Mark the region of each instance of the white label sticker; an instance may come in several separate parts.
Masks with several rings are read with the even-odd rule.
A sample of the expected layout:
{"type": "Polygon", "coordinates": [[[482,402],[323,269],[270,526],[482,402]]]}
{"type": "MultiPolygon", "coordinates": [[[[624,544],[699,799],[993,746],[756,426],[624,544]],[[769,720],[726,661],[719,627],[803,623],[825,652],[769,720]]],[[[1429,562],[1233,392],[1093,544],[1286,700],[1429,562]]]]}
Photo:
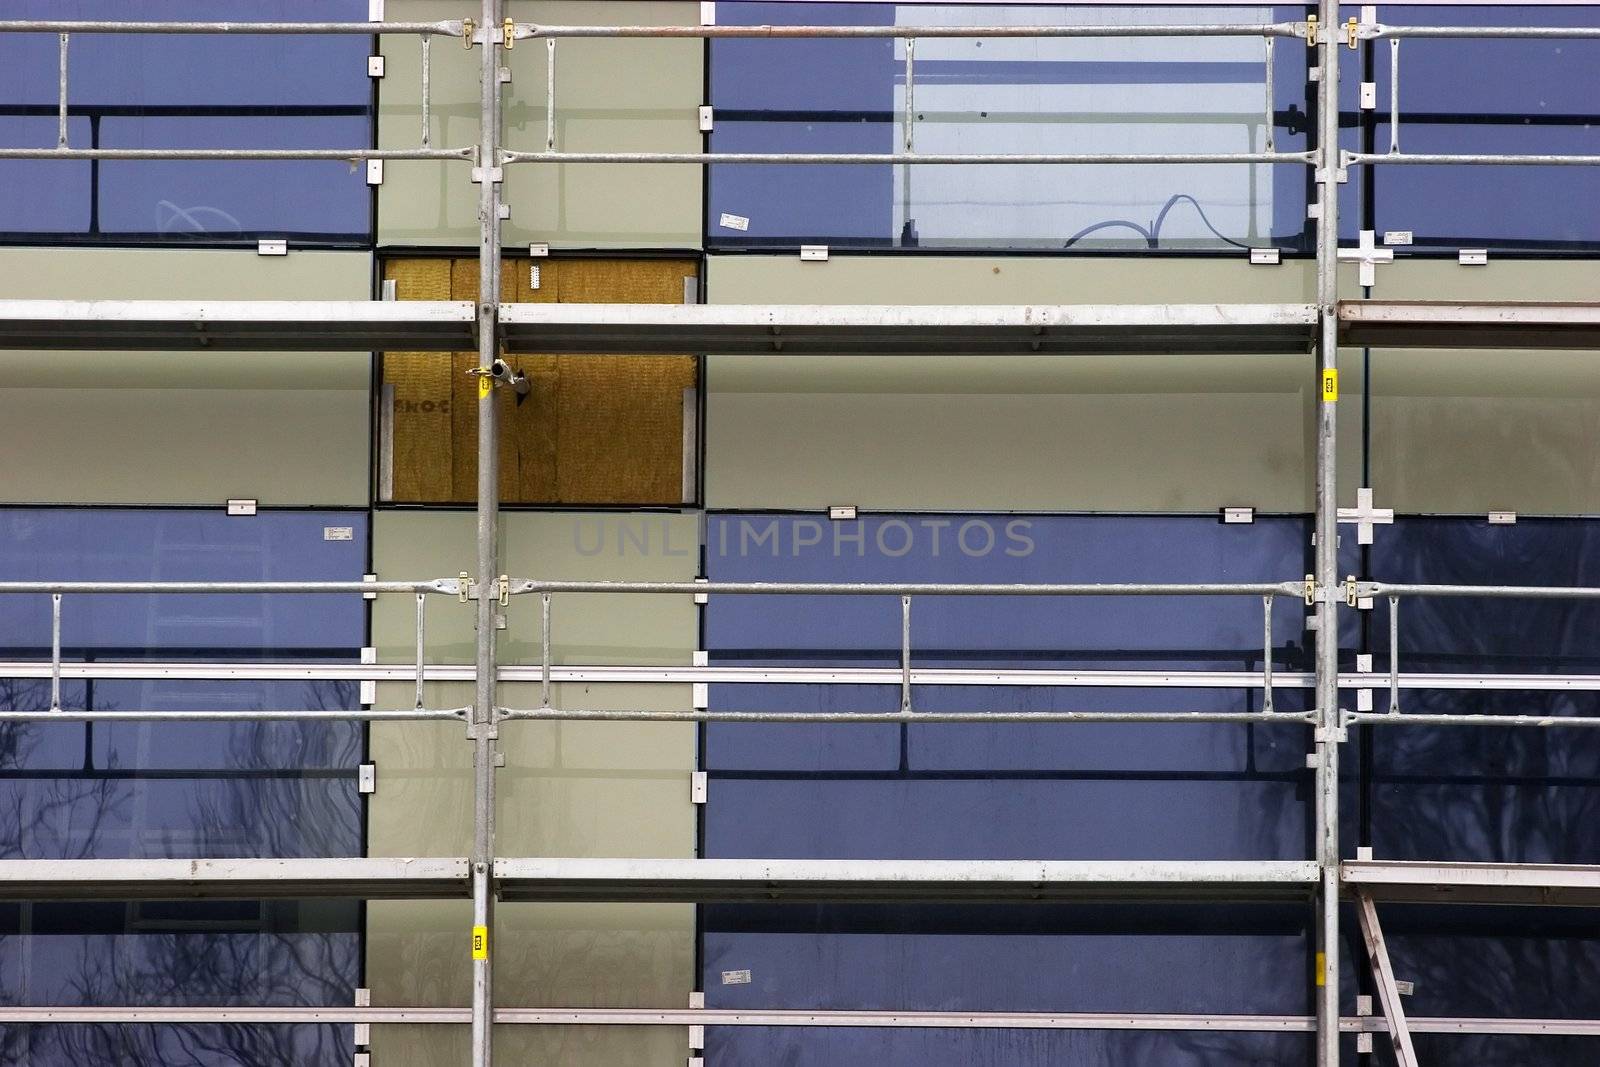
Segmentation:
{"type": "Polygon", "coordinates": [[[1413,231],[1405,230],[1384,231],[1383,242],[1386,246],[1408,246],[1413,244],[1414,236],[1413,231]]]}
{"type": "Polygon", "coordinates": [[[329,526],[323,528],[323,537],[325,541],[353,541],[353,527],[345,526],[329,526]]]}
{"type": "Polygon", "coordinates": [[[741,231],[747,231],[751,221],[746,217],[728,213],[721,213],[719,221],[721,227],[741,231]]]}
{"type": "Polygon", "coordinates": [[[723,985],[729,985],[750,984],[752,980],[752,972],[748,969],[721,971],[721,980],[723,985]]]}

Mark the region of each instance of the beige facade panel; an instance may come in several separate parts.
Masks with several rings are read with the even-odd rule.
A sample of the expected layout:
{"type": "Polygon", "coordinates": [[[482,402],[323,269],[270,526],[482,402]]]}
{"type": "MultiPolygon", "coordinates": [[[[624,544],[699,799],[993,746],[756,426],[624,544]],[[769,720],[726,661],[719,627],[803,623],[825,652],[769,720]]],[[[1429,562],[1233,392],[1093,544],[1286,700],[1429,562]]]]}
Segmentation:
{"type": "MultiPolygon", "coordinates": [[[[362,353],[193,353],[111,352],[53,353],[17,351],[0,354],[0,501],[10,503],[219,504],[231,497],[254,497],[264,505],[364,505],[368,498],[370,356],[362,353]]],[[[283,258],[230,250],[0,249],[0,272],[8,297],[52,299],[368,299],[371,295],[371,255],[351,252],[294,252],[283,258]]]]}
{"type": "MultiPolygon", "coordinates": [[[[697,752],[691,724],[510,722],[501,726],[496,850],[503,855],[685,857],[694,853],[695,820],[688,790],[697,752]]],[[[679,905],[501,905],[496,915],[496,998],[501,1005],[681,1005],[694,985],[694,909],[679,905]]],[[[380,785],[369,806],[369,850],[374,855],[463,855],[472,838],[471,749],[461,725],[436,723],[374,724],[371,747],[380,785]]],[[[696,573],[698,522],[694,514],[502,513],[503,568],[510,574],[568,578],[688,580],[696,573]]],[[[469,909],[458,902],[373,902],[368,911],[368,967],[375,1004],[465,1005],[470,1000],[469,909]]],[[[697,615],[690,597],[555,596],[552,606],[552,662],[689,664],[697,636],[697,615]]],[[[502,1056],[581,1064],[674,1062],[687,1056],[687,1035],[677,1030],[501,1027],[495,1040],[502,1056]]],[[[475,523],[471,512],[378,512],[373,549],[378,574],[441,575],[471,568],[475,523]]],[[[422,1065],[459,1063],[467,1036],[456,1027],[377,1027],[373,1031],[375,1057],[422,1065]]],[[[562,685],[551,690],[555,706],[611,708],[685,708],[690,687],[562,685]]],[[[471,607],[433,597],[428,622],[429,662],[469,662],[473,656],[471,607]]],[[[409,662],[414,652],[414,600],[384,596],[373,610],[374,639],[382,662],[409,662]]],[[[513,597],[501,643],[506,663],[539,663],[539,598],[513,597]]],[[[471,702],[468,683],[428,683],[426,700],[456,706],[471,702]]],[[[513,683],[499,690],[505,706],[532,707],[541,701],[538,683],[513,683]]],[[[411,686],[393,682],[379,687],[379,707],[405,707],[413,701],[411,686]]]]}
{"type": "MultiPolygon", "coordinates": [[[[703,41],[564,39],[556,47],[556,138],[560,150],[698,152],[702,145],[697,109],[703,102],[703,41]]],[[[557,247],[697,248],[701,245],[702,168],[683,165],[549,165],[527,162],[506,168],[505,198],[512,212],[502,232],[506,247],[538,241],[557,247]]],[[[388,163],[379,193],[379,245],[435,245],[477,247],[477,187],[469,183],[466,162],[388,163]]],[[[462,147],[477,143],[479,53],[465,51],[457,40],[441,38],[433,44],[431,59],[431,143],[437,147],[462,147]]],[[[682,0],[510,0],[506,14],[520,22],[555,24],[699,24],[699,4],[682,0]]],[[[505,57],[512,76],[506,93],[504,147],[538,152],[546,147],[548,51],[544,40],[523,40],[505,57]]],[[[416,147],[421,131],[421,50],[415,38],[385,37],[386,72],[380,88],[379,145],[384,148],[416,147]]],[[[394,21],[462,18],[462,6],[440,0],[389,0],[385,14],[394,21]]]]}
{"type": "MultiPolygon", "coordinates": [[[[1600,378],[1593,372],[1600,353],[1575,351],[1376,350],[1371,350],[1371,479],[1378,504],[1405,513],[1486,514],[1489,510],[1556,515],[1600,513],[1600,465],[1595,445],[1600,418],[1600,378]]],[[[1406,262],[1379,265],[1374,297],[1401,300],[1592,300],[1600,282],[1600,264],[1576,261],[1546,262],[1497,261],[1492,255],[1487,265],[1468,267],[1452,261],[1406,262]]],[[[1358,485],[1360,468],[1347,465],[1340,454],[1344,484],[1358,485]]],[[[1352,385],[1359,373],[1361,352],[1344,357],[1352,385]]]]}
{"type": "MultiPolygon", "coordinates": [[[[1314,360],[1307,357],[1190,356],[964,359],[932,357],[801,358],[716,356],[708,360],[706,499],[711,508],[818,508],[842,502],[878,510],[1072,510],[1201,512],[1236,503],[1271,511],[1308,511],[1312,501],[1314,360]]],[[[1255,268],[1241,261],[884,256],[838,257],[820,264],[792,257],[712,257],[708,267],[708,296],[713,303],[958,303],[1301,302],[1314,298],[1314,277],[1306,262],[1255,268]]]]}

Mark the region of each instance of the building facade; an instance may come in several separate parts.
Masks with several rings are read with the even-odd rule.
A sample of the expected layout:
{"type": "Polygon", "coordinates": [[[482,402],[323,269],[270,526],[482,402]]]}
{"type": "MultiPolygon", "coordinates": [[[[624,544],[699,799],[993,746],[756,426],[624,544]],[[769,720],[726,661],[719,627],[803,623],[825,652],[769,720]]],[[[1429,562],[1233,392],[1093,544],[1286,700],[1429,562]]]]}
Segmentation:
{"type": "MultiPolygon", "coordinates": [[[[537,331],[505,349],[508,377],[491,388],[484,352],[237,342],[170,349],[128,330],[101,345],[0,350],[0,580],[39,586],[0,597],[0,711],[0,861],[452,858],[1317,864],[1329,805],[1337,859],[1535,865],[1600,863],[1593,731],[1359,723],[1317,711],[1318,638],[1336,651],[1341,711],[1584,719],[1595,714],[1594,600],[1418,596],[1399,625],[1388,593],[1338,582],[1592,588],[1600,493],[1593,352],[1567,344],[1345,344],[1329,397],[1327,350],[1233,351],[1225,343],[954,354],[879,344],[845,356],[723,350],[540,351],[537,331]],[[1184,596],[814,595],[485,589],[483,575],[543,582],[1286,586],[1312,575],[1317,609],[1295,595],[1184,596]],[[485,571],[477,521],[482,396],[493,404],[497,554],[485,571]],[[449,595],[251,590],[250,583],[454,581],[449,595]],[[496,708],[586,712],[480,722],[483,620],[496,627],[496,708]],[[236,592],[48,593],[67,582],[239,583],[236,592]],[[492,776],[493,850],[480,856],[484,776],[492,776]],[[1332,559],[1312,542],[1342,508],[1332,559]],[[131,713],[50,722],[51,710],[131,713]]],[[[436,0],[17,0],[0,19],[338,22],[392,33],[0,33],[0,301],[483,303],[482,237],[496,228],[503,304],[733,307],[1332,306],[1317,208],[1336,186],[1337,300],[1592,303],[1600,283],[1599,7],[1511,5],[1350,7],[1307,48],[1307,6],[505,0],[506,39],[486,37],[478,4],[436,0]],[[1542,165],[1338,163],[1319,133],[1327,62],[1338,63],[1338,148],[1350,153],[1565,155],[1542,165]],[[513,153],[629,153],[607,163],[419,158],[405,152],[481,148],[485,48],[498,68],[499,144],[513,153]],[[350,158],[208,159],[4,155],[58,143],[74,149],[366,149],[350,158]],[[906,29],[876,36],[541,35],[539,27],[765,27],[906,29]],[[1191,154],[1201,162],[884,163],[904,155],[1191,154]],[[1512,39],[1343,33],[1357,26],[1547,27],[1512,39]],[[701,154],[861,153],[859,163],[671,160],[701,154]],[[1099,27],[1104,34],[914,34],[919,28],[1099,27]]],[[[503,892],[486,923],[465,874],[445,892],[288,893],[57,891],[0,902],[0,1060],[20,1064],[474,1063],[474,980],[492,968],[498,1063],[1301,1064],[1318,1062],[1327,959],[1339,1016],[1388,1018],[1387,1030],[1333,1037],[1341,1062],[1397,1063],[1383,970],[1369,968],[1360,898],[1195,899],[1169,894],[784,896],[503,892]],[[137,1017],[146,1008],[348,1008],[418,1008],[377,1022],[137,1017]],[[43,1019],[55,1007],[128,1008],[122,1016],[43,1019]],[[601,1009],[733,1014],[627,1021],[601,1009]],[[467,950],[474,927],[494,930],[488,961],[467,950]],[[769,1012],[906,1014],[806,1021],[769,1012]]],[[[1385,902],[1383,932],[1421,1063],[1576,1065],[1600,1049],[1600,958],[1589,908],[1513,908],[1385,902]]]]}

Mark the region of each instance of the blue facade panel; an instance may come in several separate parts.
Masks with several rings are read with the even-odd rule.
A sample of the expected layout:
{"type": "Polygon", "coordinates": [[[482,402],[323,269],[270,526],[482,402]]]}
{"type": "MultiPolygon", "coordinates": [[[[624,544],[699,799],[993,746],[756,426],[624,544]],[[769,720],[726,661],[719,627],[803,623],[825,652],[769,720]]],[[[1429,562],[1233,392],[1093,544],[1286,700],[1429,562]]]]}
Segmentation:
{"type": "MultiPolygon", "coordinates": [[[[870,858],[1301,858],[1309,853],[1310,798],[1304,730],[1223,725],[784,726],[712,724],[706,729],[706,766],[712,779],[703,840],[709,857],[870,858]]],[[[1304,1013],[1309,954],[1304,910],[1292,906],[716,906],[703,909],[703,985],[712,1006],[929,1010],[1120,1011],[1304,1013]],[[751,970],[750,985],[722,985],[722,970],[751,970]]],[[[708,526],[708,572],[714,580],[1063,582],[1076,581],[1282,581],[1304,572],[1305,522],[1265,517],[1252,526],[1225,526],[1210,518],[902,516],[831,525],[808,517],[723,514],[708,526]]],[[[923,666],[1260,670],[1262,625],[1260,599],[926,597],[913,601],[912,663],[923,666]]],[[[997,1031],[889,1032],[712,1028],[707,1053],[712,1063],[1254,1063],[1301,1063],[1310,1049],[1304,1035],[1207,1035],[997,1031]]],[[[899,658],[899,597],[711,597],[705,635],[713,663],[893,667],[899,658]]],[[[1259,709],[1261,691],[952,686],[915,689],[918,709],[1259,709]]],[[[893,710],[899,686],[716,685],[711,707],[728,709],[893,710]]],[[[1284,602],[1274,614],[1275,663],[1304,668],[1303,612],[1284,602]]],[[[1284,689],[1278,707],[1306,707],[1305,693],[1284,689]]]]}
{"type": "MultiPolygon", "coordinates": [[[[0,809],[14,814],[0,826],[0,855],[12,858],[288,857],[361,855],[364,814],[356,783],[364,732],[356,722],[263,723],[84,723],[0,725],[0,809]]],[[[359,909],[355,903],[294,901],[190,902],[0,905],[0,973],[12,1002],[50,1004],[349,1004],[360,973],[359,909]]],[[[0,509],[0,580],[359,580],[366,567],[366,515],[359,512],[274,512],[247,518],[184,510],[0,509]]],[[[366,638],[365,603],[357,596],[68,595],[62,601],[62,657],[68,662],[141,659],[354,662],[366,638]]],[[[349,1063],[349,1027],[43,1026],[0,1028],[0,1059],[29,1064],[130,1064],[349,1063]]],[[[81,680],[63,684],[63,707],[126,710],[356,707],[354,684],[309,682],[81,680]]],[[[4,659],[49,659],[49,596],[0,596],[4,659]]],[[[5,707],[39,710],[50,706],[47,679],[0,679],[5,707]]]]}
{"type": "MultiPolygon", "coordinates": [[[[1400,147],[1406,154],[1465,153],[1594,155],[1600,152],[1595,100],[1600,88],[1600,40],[1405,39],[1400,46],[1400,147]]],[[[1600,239],[1600,222],[1589,207],[1600,195],[1600,170],[1591,166],[1379,166],[1370,169],[1377,230],[1413,230],[1417,244],[1459,247],[1462,243],[1532,249],[1592,244],[1600,239]]],[[[1600,9],[1592,5],[1484,5],[1382,7],[1381,22],[1397,25],[1538,26],[1600,27],[1600,9]]],[[[1378,97],[1377,151],[1389,150],[1390,45],[1379,41],[1374,66],[1378,97]]]]}
{"type": "MultiPolygon", "coordinates": [[[[1346,793],[1346,827],[1358,824],[1380,860],[1600,863],[1600,837],[1595,826],[1600,807],[1600,740],[1589,730],[1378,726],[1344,751],[1365,756],[1358,789],[1346,793]]],[[[1417,983],[1407,1010],[1419,1016],[1594,1018],[1600,1015],[1600,952],[1594,911],[1385,905],[1382,912],[1396,973],[1417,983]]],[[[1593,601],[1407,597],[1400,603],[1400,669],[1406,673],[1600,674],[1599,609],[1593,601]]],[[[1378,529],[1369,557],[1372,577],[1395,583],[1582,586],[1599,585],[1600,529],[1592,520],[1520,518],[1514,525],[1489,525],[1481,518],[1404,518],[1378,529]]],[[[1593,1063],[1600,1045],[1593,1038],[1419,1034],[1415,1043],[1425,1062],[1469,1063],[1494,1067],[1577,1067],[1593,1063]]],[[[1595,692],[1536,692],[1457,688],[1402,691],[1402,710],[1415,713],[1600,714],[1595,692]]],[[[1379,675],[1388,670],[1389,607],[1381,597],[1374,608],[1368,643],[1379,675]]],[[[1385,710],[1389,699],[1381,676],[1374,708],[1385,710]]]]}
{"type": "MultiPolygon", "coordinates": [[[[372,84],[365,71],[372,40],[362,35],[264,36],[77,34],[69,45],[69,142],[72,148],[357,148],[373,144],[372,84]]],[[[246,241],[261,235],[363,243],[371,241],[370,190],[360,169],[339,161],[204,162],[200,161],[0,161],[0,235],[34,242],[47,235],[61,241],[246,241]]],[[[20,0],[7,6],[6,19],[366,21],[367,5],[359,0],[163,0],[132,5],[115,0],[20,0]]],[[[0,146],[52,148],[57,142],[58,46],[54,34],[0,34],[0,146]]]]}

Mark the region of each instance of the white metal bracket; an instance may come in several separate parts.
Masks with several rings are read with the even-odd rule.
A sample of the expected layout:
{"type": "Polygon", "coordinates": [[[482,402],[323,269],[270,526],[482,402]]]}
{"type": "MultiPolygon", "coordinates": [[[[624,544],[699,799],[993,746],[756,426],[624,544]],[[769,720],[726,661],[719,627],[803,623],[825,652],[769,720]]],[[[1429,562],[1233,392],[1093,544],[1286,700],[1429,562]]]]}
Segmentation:
{"type": "Polygon", "coordinates": [[[368,0],[369,12],[368,17],[368,21],[373,22],[379,22],[384,21],[384,0],[368,0]]]}
{"type": "MultiPolygon", "coordinates": [[[[701,1025],[692,1025],[688,1027],[689,1035],[688,1046],[692,1052],[703,1051],[705,1043],[705,1027],[701,1025]]],[[[694,991],[689,993],[688,1006],[691,1010],[702,1010],[706,1007],[704,991],[694,991]]]]}
{"type": "Polygon", "coordinates": [[[799,254],[802,261],[820,262],[829,260],[829,245],[802,245],[799,254]]]}
{"type": "Polygon", "coordinates": [[[257,252],[259,256],[286,256],[288,250],[287,241],[283,239],[262,239],[258,241],[257,252]]]}
{"type": "Polygon", "coordinates": [[[370,78],[383,78],[385,74],[385,57],[380,54],[376,55],[370,55],[367,60],[367,73],[370,78]]]}
{"type": "Polygon", "coordinates": [[[226,503],[226,514],[230,516],[253,516],[257,514],[258,501],[253,498],[229,498],[226,503]]]}
{"type": "Polygon", "coordinates": [[[856,505],[833,505],[828,508],[829,519],[835,521],[851,521],[857,518],[858,510],[856,505]]]}
{"type": "MultiPolygon", "coordinates": [[[[366,707],[376,703],[376,680],[368,679],[359,681],[359,702],[366,707]]],[[[364,665],[374,665],[378,662],[376,647],[368,646],[362,648],[360,652],[360,663],[364,665]]]]}
{"type": "Polygon", "coordinates": [[[1458,264],[1465,266],[1480,266],[1487,265],[1489,261],[1489,254],[1487,249],[1463,249],[1458,250],[1458,264]]]}
{"type": "Polygon", "coordinates": [[[1377,105],[1377,82],[1362,81],[1360,84],[1359,97],[1360,110],[1374,110],[1377,105]]]}
{"type": "Polygon", "coordinates": [[[1374,507],[1373,490],[1369,487],[1360,487],[1357,492],[1357,508],[1339,508],[1337,512],[1337,522],[1357,525],[1357,542],[1362,545],[1374,544],[1374,524],[1392,524],[1394,520],[1394,513],[1392,509],[1374,507]]]}
{"type": "Polygon", "coordinates": [[[353,1053],[352,1067],[371,1067],[371,1056],[370,1052],[364,1051],[357,1051],[353,1053]]]}
{"type": "Polygon", "coordinates": [[[488,168],[480,167],[471,167],[471,181],[476,184],[480,184],[487,180],[493,183],[503,183],[503,168],[497,166],[488,168]]]}
{"type": "Polygon", "coordinates": [[[1392,249],[1376,247],[1376,232],[1369,230],[1363,230],[1360,235],[1359,244],[1356,249],[1339,249],[1338,258],[1343,261],[1359,263],[1359,284],[1364,287],[1373,287],[1376,282],[1376,264],[1392,262],[1394,255],[1392,249]]]}
{"type": "Polygon", "coordinates": [[[690,802],[695,805],[703,805],[707,803],[708,791],[708,775],[706,771],[697,770],[691,772],[690,793],[690,802]]]}
{"type": "Polygon", "coordinates": [[[1514,525],[1517,521],[1517,513],[1514,511],[1490,511],[1487,516],[1488,523],[1492,525],[1514,525]]]}
{"type": "Polygon", "coordinates": [[[709,105],[705,105],[698,108],[698,125],[700,132],[711,132],[714,127],[714,108],[709,105]]]}
{"type": "MultiPolygon", "coordinates": [[[[377,573],[367,573],[362,575],[362,581],[368,583],[375,583],[378,579],[377,573]]],[[[379,595],[375,592],[364,592],[362,595],[364,600],[375,601],[379,595]]]]}
{"type": "MultiPolygon", "coordinates": [[[[709,593],[694,593],[694,603],[703,605],[709,603],[709,593]]],[[[697,584],[708,584],[709,578],[698,577],[693,580],[697,584]]]]}
{"type": "MultiPolygon", "coordinates": [[[[692,707],[697,710],[704,710],[709,708],[709,684],[702,682],[692,683],[692,707]]],[[[692,653],[691,665],[695,667],[705,667],[709,665],[709,655],[707,651],[697,650],[692,653]]]]}
{"type": "Polygon", "coordinates": [[[373,794],[376,790],[376,767],[374,763],[363,763],[358,766],[358,792],[362,794],[373,794]]]}
{"type": "Polygon", "coordinates": [[[1254,522],[1254,507],[1242,506],[1226,506],[1221,509],[1221,521],[1225,524],[1250,524],[1254,522]]]}
{"type": "Polygon", "coordinates": [[[1263,266],[1270,265],[1279,265],[1281,261],[1281,251],[1277,248],[1250,248],[1249,253],[1249,262],[1253,265],[1263,266]]]}
{"type": "Polygon", "coordinates": [[[548,257],[550,253],[550,248],[548,243],[533,243],[529,245],[529,256],[535,258],[548,257]]]}
{"type": "MultiPolygon", "coordinates": [[[[1373,1008],[1372,997],[1368,995],[1358,995],[1356,999],[1356,1014],[1359,1019],[1373,1016],[1373,1008]]],[[[1373,1036],[1372,1032],[1364,1030],[1357,1033],[1357,1053],[1371,1053],[1373,1049],[1373,1036]]]]}
{"type": "Polygon", "coordinates": [[[709,26],[716,25],[716,5],[715,0],[701,0],[700,7],[700,24],[704,26],[709,26]]]}
{"type": "MultiPolygon", "coordinates": [[[[358,1047],[370,1045],[371,1041],[371,1023],[355,1023],[354,1028],[353,1044],[358,1047]]],[[[371,1007],[371,988],[357,988],[354,992],[354,1007],[371,1007]]]]}
{"type": "Polygon", "coordinates": [[[384,159],[368,159],[366,163],[366,183],[371,186],[382,185],[384,178],[384,159]]]}

